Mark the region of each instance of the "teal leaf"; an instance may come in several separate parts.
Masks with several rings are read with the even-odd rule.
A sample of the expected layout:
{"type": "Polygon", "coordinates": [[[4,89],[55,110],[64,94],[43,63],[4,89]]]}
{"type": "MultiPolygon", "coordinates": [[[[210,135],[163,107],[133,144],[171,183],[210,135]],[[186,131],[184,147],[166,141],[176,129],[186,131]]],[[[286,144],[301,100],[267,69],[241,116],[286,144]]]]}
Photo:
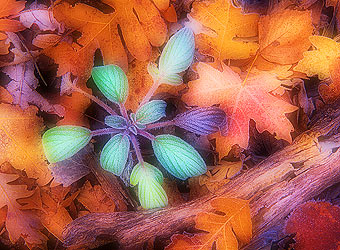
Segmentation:
{"type": "Polygon", "coordinates": [[[105,117],[105,124],[108,126],[113,127],[111,128],[122,129],[127,128],[127,122],[125,118],[121,116],[117,115],[110,115],[105,117]]]}
{"type": "Polygon", "coordinates": [[[116,134],[118,135],[113,136],[105,145],[101,153],[100,158],[100,163],[103,168],[108,171],[113,173],[119,177],[122,173],[126,164],[130,147],[130,142],[127,135],[120,134],[116,134]]]}
{"type": "Polygon", "coordinates": [[[141,204],[143,208],[148,209],[163,207],[168,204],[168,199],[164,189],[162,188],[161,184],[163,180],[163,176],[161,172],[156,168],[148,163],[144,162],[142,163],[138,163],[134,168],[131,174],[130,178],[130,182],[133,186],[138,184],[138,196],[141,204]]]}
{"type": "Polygon", "coordinates": [[[43,148],[45,153],[46,157],[50,163],[53,163],[61,161],[71,157],[83,148],[91,139],[91,131],[88,129],[83,127],[66,125],[68,126],[58,126],[48,130],[43,134],[42,139],[43,148]]]}
{"type": "Polygon", "coordinates": [[[121,103],[125,103],[128,95],[128,80],[125,74],[122,69],[117,66],[113,65],[108,65],[104,66],[100,66],[92,68],[92,76],[95,83],[104,96],[111,101],[118,104],[121,103]]]}
{"type": "Polygon", "coordinates": [[[187,69],[191,64],[193,60],[194,52],[195,48],[194,35],[191,29],[185,27],[177,32],[170,38],[162,52],[159,62],[159,69],[160,75],[172,75],[175,73],[179,73],[187,69]]]}
{"type": "Polygon", "coordinates": [[[193,176],[197,176],[203,174],[207,171],[205,162],[199,154],[193,147],[183,140],[178,137],[171,135],[163,135],[156,136],[155,140],[152,141],[152,145],[155,155],[159,162],[163,165],[166,170],[176,177],[183,180],[193,176]]]}
{"type": "Polygon", "coordinates": [[[162,100],[153,100],[146,103],[140,107],[137,111],[135,115],[135,118],[136,122],[143,125],[155,122],[162,118],[166,116],[165,112],[166,106],[166,102],[162,100]]]}

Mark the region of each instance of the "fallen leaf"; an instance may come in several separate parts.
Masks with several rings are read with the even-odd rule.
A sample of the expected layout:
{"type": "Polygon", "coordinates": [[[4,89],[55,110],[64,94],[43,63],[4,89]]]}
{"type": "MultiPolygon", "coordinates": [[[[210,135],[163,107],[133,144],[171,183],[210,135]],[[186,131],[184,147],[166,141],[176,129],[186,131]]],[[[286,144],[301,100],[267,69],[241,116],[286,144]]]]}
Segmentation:
{"type": "Polygon", "coordinates": [[[42,111],[63,116],[64,114],[64,109],[61,105],[55,104],[57,105],[51,104],[44,98],[35,90],[38,86],[38,81],[34,74],[34,65],[32,61],[11,66],[4,67],[2,71],[12,79],[5,87],[10,93],[13,97],[13,104],[17,104],[24,110],[28,108],[32,104],[37,106],[42,111]]]}
{"type": "Polygon", "coordinates": [[[193,249],[208,250],[212,249],[214,244],[216,249],[226,249],[235,250],[239,249],[239,242],[242,244],[249,242],[252,236],[252,225],[249,205],[249,201],[231,198],[216,198],[210,202],[212,207],[216,212],[203,212],[198,214],[195,219],[195,228],[207,232],[205,233],[200,233],[190,237],[186,235],[175,235],[171,237],[171,244],[164,249],[168,250],[193,249]]]}
{"type": "Polygon", "coordinates": [[[321,83],[319,86],[319,91],[320,95],[326,104],[332,103],[339,99],[340,95],[340,59],[338,56],[330,66],[330,75],[332,82],[328,85],[325,83],[321,83]]]}
{"type": "MultiPolygon", "coordinates": [[[[65,24],[68,28],[80,31],[82,35],[77,41],[82,47],[75,52],[86,51],[93,46],[100,48],[104,59],[104,64],[115,64],[127,70],[127,56],[118,32],[118,24],[120,28],[127,48],[133,57],[143,61],[148,60],[151,54],[151,45],[155,46],[159,46],[163,44],[165,40],[167,31],[166,25],[155,6],[148,0],[130,1],[106,0],[102,2],[114,7],[114,13],[109,14],[105,14],[94,8],[88,5],[82,4],[76,4],[72,6],[66,2],[56,5],[53,10],[55,18],[60,22],[65,24]]],[[[82,53],[89,54],[93,57],[94,52],[90,51],[82,53]]]]}
{"type": "Polygon", "coordinates": [[[259,34],[260,54],[268,61],[280,64],[292,64],[297,62],[303,58],[303,52],[307,51],[311,44],[308,38],[313,34],[313,28],[310,11],[301,11],[290,9],[280,10],[265,16],[261,16],[259,22],[259,34]]]}
{"type": "Polygon", "coordinates": [[[245,59],[255,54],[258,48],[258,44],[253,41],[246,41],[250,37],[256,37],[258,34],[258,25],[259,15],[255,14],[249,14],[245,15],[241,13],[242,9],[233,7],[230,1],[221,0],[211,1],[204,0],[206,1],[195,1],[192,5],[190,16],[202,25],[213,32],[209,32],[200,34],[196,34],[196,46],[201,53],[215,57],[215,61],[222,61],[226,59],[245,59]]]}
{"type": "Polygon", "coordinates": [[[319,36],[310,36],[309,39],[315,48],[314,50],[303,52],[304,58],[299,61],[298,65],[294,69],[295,71],[299,71],[307,74],[307,76],[311,76],[318,75],[319,79],[322,80],[330,77],[330,65],[334,62],[336,58],[340,56],[340,45],[335,41],[327,37],[319,36]]]}
{"type": "Polygon", "coordinates": [[[109,198],[100,185],[96,185],[92,186],[90,182],[86,181],[79,194],[77,198],[77,200],[85,206],[90,212],[95,213],[106,213],[115,212],[115,205],[113,201],[109,198]]]}
{"type": "Polygon", "coordinates": [[[329,202],[319,201],[310,201],[297,207],[289,217],[286,223],[285,230],[286,233],[296,233],[294,249],[299,250],[315,249],[322,250],[339,249],[340,235],[340,207],[331,205],[329,202]]]}
{"type": "Polygon", "coordinates": [[[0,157],[0,164],[6,161],[16,168],[21,170],[25,170],[28,176],[28,177],[35,178],[40,185],[46,185],[52,178],[48,169],[46,159],[43,151],[41,137],[43,126],[42,118],[37,117],[38,108],[31,106],[24,111],[17,106],[6,104],[0,104],[0,148],[1,152],[0,157]]]}
{"type": "Polygon", "coordinates": [[[18,177],[17,175],[13,175],[0,173],[0,184],[1,188],[0,195],[0,207],[8,206],[7,207],[6,226],[11,242],[14,243],[18,241],[21,236],[24,239],[26,244],[31,248],[34,246],[42,246],[46,245],[47,237],[39,231],[39,220],[33,216],[30,212],[21,211],[21,205],[17,201],[17,199],[31,196],[32,192],[27,190],[25,185],[13,185],[7,184],[17,179],[18,177]]]}
{"type": "Polygon", "coordinates": [[[257,129],[260,133],[266,130],[272,133],[276,133],[276,137],[280,139],[284,139],[290,142],[292,141],[290,133],[294,129],[292,125],[285,115],[298,109],[296,107],[269,93],[278,88],[282,82],[273,74],[263,72],[257,75],[249,77],[244,83],[239,75],[223,64],[223,73],[204,63],[198,63],[197,69],[200,79],[189,82],[189,91],[183,95],[183,99],[188,105],[208,106],[219,104],[222,109],[226,112],[228,121],[226,131],[222,131],[223,135],[218,134],[212,135],[216,140],[216,150],[220,153],[220,157],[227,155],[233,145],[236,144],[243,148],[247,148],[249,139],[249,123],[250,119],[255,120],[257,129]]]}

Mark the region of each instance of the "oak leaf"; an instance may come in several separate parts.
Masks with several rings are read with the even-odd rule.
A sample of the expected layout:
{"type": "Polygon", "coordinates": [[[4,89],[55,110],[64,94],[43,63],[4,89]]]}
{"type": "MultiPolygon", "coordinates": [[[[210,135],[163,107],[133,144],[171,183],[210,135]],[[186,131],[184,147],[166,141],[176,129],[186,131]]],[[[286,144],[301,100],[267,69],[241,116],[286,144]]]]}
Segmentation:
{"type": "Polygon", "coordinates": [[[21,206],[17,201],[17,199],[22,198],[29,197],[32,195],[32,191],[28,191],[26,185],[13,185],[7,184],[15,180],[20,176],[12,174],[6,174],[0,173],[0,185],[1,189],[0,194],[0,208],[7,206],[6,226],[11,242],[14,243],[18,241],[21,236],[24,239],[26,244],[30,247],[37,246],[41,246],[46,245],[47,237],[39,231],[39,221],[37,218],[27,211],[22,211],[21,206]]]}
{"type": "Polygon", "coordinates": [[[310,201],[297,207],[292,213],[286,222],[285,231],[287,234],[296,233],[294,249],[298,250],[313,249],[324,250],[335,249],[339,249],[340,237],[340,209],[338,206],[334,206],[327,202],[321,201],[310,201]]]}
{"type": "MultiPolygon", "coordinates": [[[[87,51],[89,47],[95,46],[96,48],[100,48],[103,56],[104,64],[114,64],[118,65],[124,69],[127,69],[127,55],[118,32],[118,25],[120,28],[127,48],[133,57],[143,61],[148,60],[151,54],[151,45],[155,46],[159,46],[163,44],[166,38],[167,28],[165,23],[156,7],[148,0],[132,1],[110,0],[102,1],[114,8],[114,13],[106,14],[90,6],[83,4],[76,4],[73,6],[65,2],[55,6],[53,12],[56,19],[68,28],[80,31],[82,35],[77,41],[82,47],[76,50],[76,52],[87,51]]],[[[90,54],[93,58],[94,51],[90,50],[90,52],[82,52],[90,54]]]]}
{"type": "Polygon", "coordinates": [[[235,250],[239,249],[239,241],[243,244],[249,242],[252,236],[252,225],[249,205],[249,201],[232,198],[217,198],[211,201],[211,206],[217,212],[203,212],[198,214],[195,219],[195,228],[205,231],[207,233],[202,233],[189,237],[186,235],[175,235],[171,237],[172,243],[165,248],[167,250],[193,249],[198,250],[211,250],[215,243],[218,250],[222,249],[235,250]]]}
{"type": "Polygon", "coordinates": [[[183,100],[189,105],[208,106],[218,104],[227,113],[227,128],[224,128],[223,135],[216,134],[212,137],[216,139],[216,148],[222,158],[226,155],[234,144],[238,144],[241,148],[247,148],[249,137],[249,122],[252,118],[256,123],[256,127],[260,133],[266,130],[272,133],[276,133],[277,138],[292,141],[290,133],[293,129],[292,125],[285,115],[296,110],[298,108],[269,93],[280,87],[281,81],[277,79],[274,74],[263,72],[257,75],[251,76],[244,80],[228,66],[222,64],[223,73],[204,63],[198,63],[197,68],[199,79],[189,82],[189,91],[183,96],[183,100]]]}
{"type": "Polygon", "coordinates": [[[40,185],[46,185],[52,178],[49,170],[48,169],[46,159],[42,148],[41,135],[44,126],[42,119],[36,116],[38,109],[35,107],[31,106],[24,111],[16,106],[8,104],[0,104],[0,152],[1,150],[0,159],[0,164],[6,161],[16,168],[21,170],[25,170],[28,176],[28,177],[35,178],[40,185]]]}
{"type": "Polygon", "coordinates": [[[219,0],[213,1],[195,1],[192,6],[190,16],[201,25],[212,32],[204,32],[201,34],[196,34],[196,46],[202,54],[213,56],[216,61],[222,61],[226,59],[245,59],[255,54],[258,48],[258,44],[253,41],[248,41],[248,37],[256,37],[258,32],[258,24],[259,16],[256,14],[249,14],[245,15],[241,13],[242,9],[233,7],[230,1],[219,0]]]}
{"type": "Polygon", "coordinates": [[[322,80],[330,77],[330,65],[334,62],[336,58],[340,56],[340,44],[333,40],[327,37],[319,36],[310,36],[309,39],[315,48],[314,50],[303,52],[304,58],[299,61],[298,65],[294,69],[295,71],[299,71],[307,74],[307,76],[311,76],[318,75],[319,79],[322,80]]]}
{"type": "Polygon", "coordinates": [[[280,10],[265,16],[260,17],[259,24],[259,34],[260,54],[268,61],[281,64],[292,64],[297,62],[303,58],[303,52],[307,50],[310,47],[311,43],[308,39],[312,34],[313,30],[311,15],[311,11],[301,11],[289,9],[284,10],[280,10]]]}

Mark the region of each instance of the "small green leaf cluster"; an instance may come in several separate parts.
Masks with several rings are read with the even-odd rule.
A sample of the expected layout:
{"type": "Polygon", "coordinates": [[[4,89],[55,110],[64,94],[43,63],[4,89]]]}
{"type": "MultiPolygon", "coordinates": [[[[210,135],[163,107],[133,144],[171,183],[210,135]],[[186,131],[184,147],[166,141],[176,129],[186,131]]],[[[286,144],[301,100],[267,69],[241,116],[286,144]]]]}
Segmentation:
{"type": "MultiPolygon", "coordinates": [[[[72,156],[82,149],[94,136],[110,134],[111,138],[102,149],[100,156],[100,164],[106,170],[120,177],[127,163],[129,153],[135,152],[138,162],[134,167],[130,176],[130,182],[133,186],[138,185],[138,195],[142,207],[148,209],[167,206],[168,200],[165,192],[162,187],[163,177],[162,172],[152,165],[144,161],[139,146],[138,137],[143,136],[151,141],[154,153],[158,161],[169,173],[178,178],[184,180],[190,177],[200,175],[206,172],[206,164],[198,152],[190,145],[180,138],[173,135],[166,134],[155,136],[150,133],[151,129],[169,125],[175,125],[200,134],[216,132],[225,121],[225,114],[217,108],[196,109],[196,111],[189,111],[168,122],[157,122],[165,116],[166,102],[162,100],[152,100],[144,99],[140,106],[135,113],[128,114],[124,104],[128,96],[128,81],[126,75],[118,66],[112,65],[93,67],[92,76],[95,84],[107,99],[119,106],[120,115],[106,107],[106,109],[110,114],[104,118],[107,128],[91,131],[89,129],[77,126],[60,126],[47,130],[43,136],[43,146],[47,159],[52,163],[64,160],[72,156]],[[187,121],[193,123],[188,126],[187,121]],[[212,121],[205,120],[212,119],[212,121]]],[[[159,67],[151,66],[156,86],[161,82],[171,84],[179,84],[182,80],[179,73],[188,68],[192,64],[194,49],[194,39],[192,31],[187,28],[183,28],[172,37],[165,47],[159,61],[159,67]]]]}

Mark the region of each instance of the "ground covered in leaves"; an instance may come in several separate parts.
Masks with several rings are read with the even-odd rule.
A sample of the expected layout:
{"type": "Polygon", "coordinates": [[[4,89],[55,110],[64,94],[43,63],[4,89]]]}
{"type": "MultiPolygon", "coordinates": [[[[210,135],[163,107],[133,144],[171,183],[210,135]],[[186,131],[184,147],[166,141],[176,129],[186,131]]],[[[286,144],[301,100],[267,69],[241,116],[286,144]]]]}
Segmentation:
{"type": "MultiPolygon", "coordinates": [[[[340,48],[339,39],[340,19],[339,2],[335,0],[230,1],[226,0],[62,0],[50,1],[46,0],[28,1],[2,0],[0,12],[0,157],[0,249],[64,249],[62,232],[69,223],[86,214],[141,210],[134,188],[130,187],[129,178],[133,164],[128,164],[119,179],[112,175],[103,177],[95,161],[87,160],[96,158],[110,136],[92,140],[91,144],[70,159],[50,165],[44,154],[41,141],[43,132],[57,125],[75,125],[95,129],[103,128],[105,111],[83,94],[73,91],[75,87],[104,101],[103,96],[96,87],[91,76],[93,66],[115,64],[125,70],[130,86],[126,109],[135,111],[154,82],[147,69],[148,64],[156,62],[166,42],[176,31],[185,26],[195,33],[195,53],[193,65],[183,74],[183,84],[176,86],[162,84],[154,96],[167,102],[167,119],[171,119],[191,106],[207,107],[216,105],[227,114],[227,123],[220,132],[209,136],[199,135],[171,126],[155,131],[155,135],[163,133],[179,136],[199,151],[208,166],[206,174],[181,181],[166,173],[155,160],[150,144],[141,139],[142,155],[162,170],[165,178],[163,186],[169,199],[169,207],[176,206],[214,192],[237,175],[241,175],[270,155],[288,145],[300,134],[305,131],[312,116],[326,105],[331,105],[340,98],[340,48]],[[107,177],[127,193],[125,199],[117,199],[107,177]]],[[[161,242],[154,238],[145,243],[144,249],[238,249],[249,242],[252,236],[252,224],[248,201],[229,198],[217,198],[210,203],[216,213],[202,212],[195,218],[195,227],[188,229],[189,233],[179,234],[161,242]]],[[[340,241],[340,184],[336,184],[311,201],[298,207],[290,216],[280,239],[272,239],[272,249],[337,249],[340,241]],[[309,221],[305,226],[300,224],[309,221]]]]}

